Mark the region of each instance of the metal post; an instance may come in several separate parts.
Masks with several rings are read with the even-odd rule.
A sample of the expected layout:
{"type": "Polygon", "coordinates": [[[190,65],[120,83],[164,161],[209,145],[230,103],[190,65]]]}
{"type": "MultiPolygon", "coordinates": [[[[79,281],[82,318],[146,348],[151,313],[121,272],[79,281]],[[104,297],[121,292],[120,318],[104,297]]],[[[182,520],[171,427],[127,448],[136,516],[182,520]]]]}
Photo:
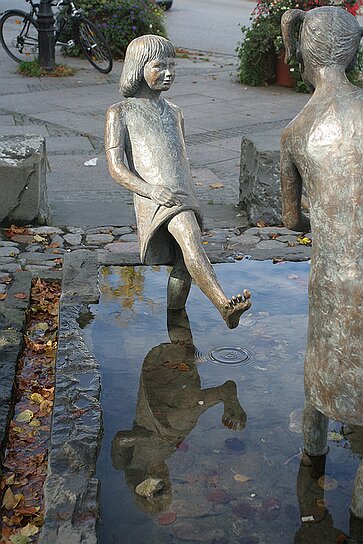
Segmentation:
{"type": "Polygon", "coordinates": [[[40,0],[39,9],[37,14],[38,30],[39,60],[41,67],[48,71],[53,70],[55,65],[55,36],[53,12],[50,4],[50,0],[40,0]]]}

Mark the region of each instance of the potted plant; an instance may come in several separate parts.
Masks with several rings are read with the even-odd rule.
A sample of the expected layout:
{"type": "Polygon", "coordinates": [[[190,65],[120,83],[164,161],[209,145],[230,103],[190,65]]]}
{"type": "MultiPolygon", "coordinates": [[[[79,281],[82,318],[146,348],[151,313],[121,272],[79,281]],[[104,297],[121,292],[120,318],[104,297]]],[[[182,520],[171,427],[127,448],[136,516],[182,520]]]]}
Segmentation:
{"type": "MultiPolygon", "coordinates": [[[[318,7],[329,5],[337,5],[336,0],[259,0],[251,15],[251,27],[242,26],[241,30],[245,35],[243,42],[239,43],[236,50],[239,58],[239,66],[238,73],[241,83],[254,86],[268,84],[281,83],[281,69],[284,69],[284,54],[280,23],[283,13],[289,9],[301,9],[306,11],[318,7]]],[[[297,61],[293,59],[285,69],[282,85],[288,84],[286,78],[290,73],[290,84],[295,85],[296,89],[304,91],[306,88],[300,77],[297,61]]],[[[363,0],[341,0],[339,5],[357,16],[363,4],[363,0]]],[[[358,64],[358,72],[363,67],[361,54],[358,64]]],[[[355,72],[355,82],[357,76],[355,72]]]]}

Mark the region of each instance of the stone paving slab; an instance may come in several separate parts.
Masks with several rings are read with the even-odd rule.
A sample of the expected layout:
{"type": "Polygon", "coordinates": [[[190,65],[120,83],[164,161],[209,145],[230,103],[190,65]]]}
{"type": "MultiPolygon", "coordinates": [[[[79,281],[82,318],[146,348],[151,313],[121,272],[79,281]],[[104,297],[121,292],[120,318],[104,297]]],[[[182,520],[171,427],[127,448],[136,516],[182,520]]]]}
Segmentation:
{"type": "MultiPolygon", "coordinates": [[[[9,135],[37,135],[47,137],[50,135],[44,125],[30,125],[18,126],[20,125],[14,126],[6,125],[4,126],[0,126],[0,135],[8,136],[9,135]]],[[[1,123],[1,117],[0,120],[1,123]]]]}
{"type": "Polygon", "coordinates": [[[2,127],[15,125],[15,123],[14,119],[12,115],[1,115],[0,118],[0,126],[2,127]]]}
{"type": "Polygon", "coordinates": [[[47,153],[52,154],[63,154],[67,151],[67,155],[77,154],[77,152],[82,151],[91,151],[94,149],[89,139],[85,136],[69,136],[61,138],[55,137],[51,137],[47,138],[47,153]]]}

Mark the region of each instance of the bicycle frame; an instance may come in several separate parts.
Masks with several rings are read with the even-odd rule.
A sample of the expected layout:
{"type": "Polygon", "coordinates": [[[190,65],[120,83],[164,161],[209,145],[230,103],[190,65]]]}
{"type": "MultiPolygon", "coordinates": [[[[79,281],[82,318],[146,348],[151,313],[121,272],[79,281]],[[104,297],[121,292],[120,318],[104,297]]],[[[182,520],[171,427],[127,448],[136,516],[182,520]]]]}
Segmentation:
{"type": "MultiPolygon", "coordinates": [[[[61,0],[57,1],[49,0],[50,7],[66,7],[66,15],[59,13],[55,16],[55,37],[57,46],[67,46],[74,45],[67,42],[62,42],[58,41],[58,38],[61,34],[67,22],[68,18],[73,18],[81,16],[81,10],[77,8],[73,2],[69,0],[61,0]]],[[[39,10],[39,3],[37,3],[32,0],[24,0],[31,5],[31,9],[29,15],[34,18],[39,10]]],[[[36,22],[36,16],[35,19],[36,22]]]]}

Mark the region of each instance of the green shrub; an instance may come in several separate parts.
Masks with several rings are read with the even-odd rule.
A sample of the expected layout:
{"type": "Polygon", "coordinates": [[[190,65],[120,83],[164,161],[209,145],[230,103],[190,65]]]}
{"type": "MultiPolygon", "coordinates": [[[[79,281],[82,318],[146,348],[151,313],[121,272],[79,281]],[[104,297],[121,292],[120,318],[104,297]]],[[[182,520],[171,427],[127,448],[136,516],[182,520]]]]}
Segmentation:
{"type": "Polygon", "coordinates": [[[258,22],[253,22],[252,27],[241,27],[241,31],[245,33],[244,43],[237,48],[239,60],[239,67],[238,72],[241,83],[253,86],[261,86],[259,85],[274,83],[275,77],[276,54],[274,44],[274,29],[268,19],[263,19],[258,22]]]}
{"type": "Polygon", "coordinates": [[[114,58],[123,58],[127,47],[131,40],[139,36],[146,34],[156,34],[166,37],[166,33],[163,10],[155,5],[149,0],[76,0],[77,7],[82,9],[86,17],[95,23],[105,36],[107,40],[114,58]]]}

